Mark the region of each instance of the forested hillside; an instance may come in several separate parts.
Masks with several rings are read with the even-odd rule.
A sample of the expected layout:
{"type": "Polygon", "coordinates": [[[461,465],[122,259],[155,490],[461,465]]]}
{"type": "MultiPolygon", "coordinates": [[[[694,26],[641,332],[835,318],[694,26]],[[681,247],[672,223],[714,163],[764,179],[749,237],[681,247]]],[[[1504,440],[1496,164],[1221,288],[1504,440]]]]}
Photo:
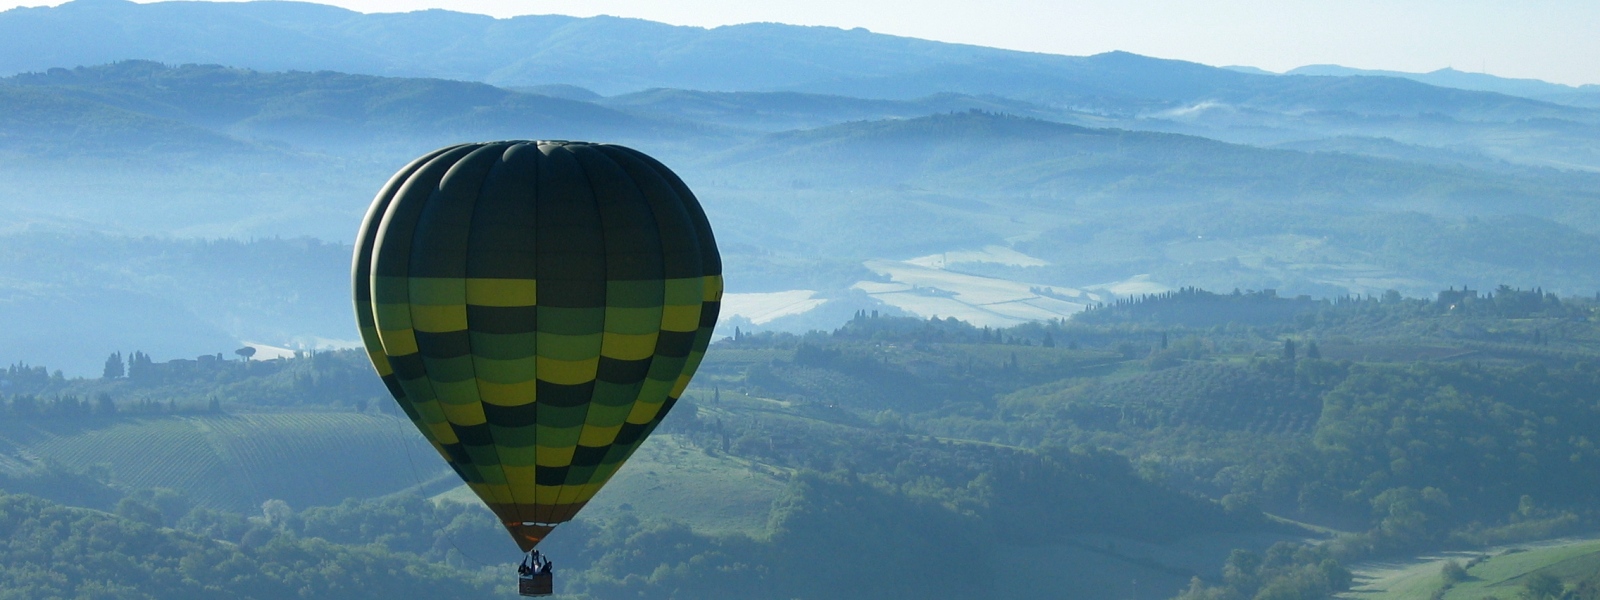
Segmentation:
{"type": "Polygon", "coordinates": [[[393,553],[370,545],[342,546],[315,538],[299,539],[274,533],[266,520],[236,544],[188,532],[160,527],[159,515],[129,502],[123,517],[0,492],[0,531],[6,541],[0,545],[0,582],[6,595],[17,598],[61,598],[94,597],[192,599],[224,597],[261,599],[314,598],[478,598],[511,590],[490,578],[468,574],[409,555],[393,553]]]}
{"type": "Polygon", "coordinates": [[[440,10],[369,15],[305,2],[75,2],[0,11],[0,541],[0,598],[462,598],[507,595],[517,546],[391,401],[358,345],[350,303],[351,240],[374,192],[403,164],[442,145],[493,139],[569,139],[624,144],[662,160],[693,189],[714,227],[727,281],[719,328],[698,376],[660,427],[583,513],[540,545],[557,561],[556,589],[566,598],[1181,598],[1186,600],[1600,598],[1600,448],[1600,110],[1590,89],[1448,71],[1425,74],[1322,68],[1281,75],[1114,52],[1082,57],[1016,52],[832,28],[760,23],[706,29],[608,17],[525,16],[506,20],[440,10]]]}
{"type": "MultiPolygon", "coordinates": [[[[919,589],[931,596],[1008,597],[1067,586],[1085,596],[1116,596],[1138,579],[1141,590],[1166,596],[1318,598],[1352,585],[1349,564],[1433,548],[1471,548],[1573,534],[1595,527],[1600,490],[1590,432],[1600,425],[1600,327],[1597,300],[1505,287],[1490,292],[1450,289],[1428,299],[1350,297],[1325,301],[1187,290],[1107,305],[1070,320],[999,329],[866,313],[830,333],[738,335],[714,344],[694,389],[582,520],[559,530],[545,547],[558,558],[565,592],[593,598],[703,596],[881,597],[919,589]],[[958,582],[944,579],[953,546],[964,566],[958,582]],[[754,505],[766,520],[737,520],[754,505]]],[[[407,433],[356,352],[332,352],[297,359],[152,362],[142,354],[109,357],[103,378],[64,379],[43,368],[16,366],[0,377],[6,425],[0,428],[1,488],[113,512],[127,519],[251,548],[338,548],[318,545],[379,543],[371,552],[446,561],[440,576],[494,582],[513,551],[477,503],[449,489],[426,447],[394,453],[387,436],[407,433]],[[275,451],[267,464],[217,445],[216,472],[247,468],[251,479],[186,476],[129,433],[220,427],[229,422],[253,423],[259,438],[293,440],[312,454],[275,451]],[[401,485],[327,485],[345,460],[371,474],[389,468],[401,485]],[[325,462],[322,446],[345,458],[325,462]]],[[[24,513],[66,514],[35,502],[24,513]]],[[[76,575],[54,585],[88,586],[76,575]]]]}

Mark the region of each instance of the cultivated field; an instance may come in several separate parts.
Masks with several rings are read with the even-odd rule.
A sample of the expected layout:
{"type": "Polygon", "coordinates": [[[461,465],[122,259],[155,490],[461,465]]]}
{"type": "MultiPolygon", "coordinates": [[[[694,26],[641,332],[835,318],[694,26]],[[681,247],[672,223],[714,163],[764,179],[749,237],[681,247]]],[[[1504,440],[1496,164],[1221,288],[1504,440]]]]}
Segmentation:
{"type": "Polygon", "coordinates": [[[886,260],[870,260],[863,263],[868,269],[890,278],[890,282],[865,281],[856,283],[854,287],[885,303],[918,316],[955,317],[980,326],[1006,327],[1034,320],[1065,319],[1104,298],[1066,287],[1051,290],[1058,298],[1037,293],[1046,286],[946,271],[938,266],[886,260]]]}
{"type": "Polygon", "coordinates": [[[827,299],[817,298],[814,290],[790,290],[778,292],[750,293],[728,293],[723,296],[721,306],[721,318],[740,316],[748,318],[752,324],[761,325],[782,317],[803,314],[825,303],[827,299]]]}

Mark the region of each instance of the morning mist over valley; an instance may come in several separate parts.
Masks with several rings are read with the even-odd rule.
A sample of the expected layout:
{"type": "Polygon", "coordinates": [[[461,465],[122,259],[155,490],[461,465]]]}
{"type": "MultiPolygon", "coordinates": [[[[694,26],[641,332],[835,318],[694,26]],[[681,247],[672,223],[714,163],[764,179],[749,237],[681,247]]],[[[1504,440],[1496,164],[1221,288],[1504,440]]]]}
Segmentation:
{"type": "MultiPolygon", "coordinates": [[[[1148,2],[1149,27],[1091,35],[1042,2],[1004,6],[936,38],[937,7],[772,4],[762,13],[688,2],[672,25],[641,3],[346,7],[303,2],[76,1],[0,11],[0,533],[0,598],[485,598],[548,593],[565,598],[1600,599],[1600,77],[1577,52],[1564,65],[1531,56],[1568,33],[1549,21],[1593,22],[1587,6],[1531,7],[1476,49],[1500,51],[1505,77],[1459,63],[1424,67],[1494,18],[1462,7],[1385,63],[1357,44],[1388,45],[1386,34],[1327,17],[1328,6],[1257,7],[1283,27],[1345,31],[1276,46],[1241,32],[1232,46],[1167,35],[1191,11],[1148,2]],[[1107,47],[1080,55],[1047,45],[1049,26],[1107,47]],[[992,33],[1018,14],[1013,38],[992,33]]],[[[1083,2],[1080,17],[1115,25],[1136,9],[1083,2]]],[[[1353,6],[1340,13],[1368,25],[1386,18],[1353,6]]]]}

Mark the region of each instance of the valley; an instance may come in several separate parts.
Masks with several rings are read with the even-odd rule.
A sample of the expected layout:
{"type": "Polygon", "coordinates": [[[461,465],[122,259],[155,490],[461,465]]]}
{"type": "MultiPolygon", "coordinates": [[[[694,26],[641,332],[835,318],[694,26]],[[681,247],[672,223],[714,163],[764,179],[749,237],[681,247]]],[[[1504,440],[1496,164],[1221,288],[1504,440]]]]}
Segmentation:
{"type": "Polygon", "coordinates": [[[720,598],[1043,598],[1217,600],[1600,600],[1600,268],[1600,88],[1441,69],[1423,72],[1317,64],[1279,73],[1111,51],[1075,57],[916,39],[854,28],[755,23],[700,27],[607,16],[368,13],[303,2],[72,2],[0,10],[0,599],[456,599],[510,596],[518,550],[507,528],[535,538],[545,518],[503,508],[604,489],[538,545],[557,562],[556,597],[570,600],[720,598]],[[485,248],[472,245],[500,223],[479,203],[476,166],[512,164],[490,152],[415,180],[371,231],[393,254],[358,256],[373,277],[350,280],[359,227],[375,194],[403,164],[438,147],[492,139],[584,140],[628,146],[668,164],[692,193],[629,175],[627,186],[595,156],[562,166],[538,157],[516,199],[590,188],[602,213],[529,211],[537,223],[485,248]],[[351,295],[438,266],[371,304],[395,376],[386,386],[361,346],[351,295]],[[595,404],[674,389],[664,419],[595,404]],[[653,248],[698,202],[707,220],[683,247],[653,248]],[[511,301],[476,289],[511,278],[537,281],[511,301]],[[513,276],[495,270],[537,253],[555,256],[513,276]],[[494,258],[466,267],[438,259],[463,249],[494,258]],[[707,286],[694,294],[641,284],[661,278],[707,286]],[[697,302],[721,316],[695,325],[680,309],[697,302]],[[463,480],[498,491],[497,516],[463,480]],[[648,436],[629,458],[622,450],[622,433],[648,436]],[[495,488],[526,475],[535,491],[495,488]],[[656,202],[620,221],[620,205],[656,202]],[[478,232],[423,243],[451,227],[478,232]]]}

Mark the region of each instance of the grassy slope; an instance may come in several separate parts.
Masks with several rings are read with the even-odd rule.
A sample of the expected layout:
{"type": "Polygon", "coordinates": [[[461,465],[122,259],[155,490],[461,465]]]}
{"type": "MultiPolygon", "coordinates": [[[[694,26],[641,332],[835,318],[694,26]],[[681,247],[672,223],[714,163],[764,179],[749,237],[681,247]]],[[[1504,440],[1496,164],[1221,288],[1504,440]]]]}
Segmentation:
{"type": "MultiPolygon", "coordinates": [[[[1445,600],[1484,600],[1491,597],[1507,598],[1516,597],[1526,576],[1540,572],[1545,572],[1568,581],[1591,574],[1600,566],[1600,538],[1556,540],[1548,544],[1516,546],[1525,550],[1509,552],[1504,548],[1491,551],[1492,557],[1470,568],[1467,572],[1472,578],[1454,587],[1444,596],[1445,600]]],[[[1412,561],[1369,564],[1356,569],[1357,585],[1346,597],[1367,600],[1427,600],[1444,585],[1441,573],[1444,561],[1455,560],[1464,564],[1478,554],[1457,552],[1422,557],[1412,561]]]]}
{"type": "Polygon", "coordinates": [[[395,492],[437,475],[442,463],[409,424],[393,418],[347,413],[277,413],[132,419],[80,428],[63,428],[51,423],[0,425],[0,445],[12,446],[29,456],[79,468],[107,466],[112,482],[133,487],[166,487],[184,491],[200,504],[238,511],[253,511],[266,499],[283,499],[295,508],[335,504],[349,497],[371,497],[395,492]]]}

